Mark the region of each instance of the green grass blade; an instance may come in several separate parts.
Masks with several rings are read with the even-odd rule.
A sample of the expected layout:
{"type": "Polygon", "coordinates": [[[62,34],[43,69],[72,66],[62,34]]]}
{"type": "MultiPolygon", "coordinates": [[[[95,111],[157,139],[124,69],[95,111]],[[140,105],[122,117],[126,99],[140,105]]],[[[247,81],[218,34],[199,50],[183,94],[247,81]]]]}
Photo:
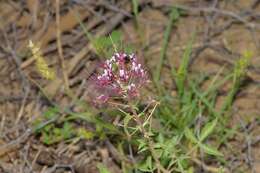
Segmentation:
{"type": "Polygon", "coordinates": [[[200,142],[201,142],[207,138],[213,131],[217,124],[218,120],[217,118],[211,122],[209,122],[203,127],[199,138],[200,142]]]}
{"type": "Polygon", "coordinates": [[[74,11],[72,11],[75,17],[79,23],[81,28],[82,28],[88,40],[90,40],[92,42],[93,41],[93,37],[89,31],[88,33],[88,30],[85,26],[80,17],[80,14],[76,11],[72,10],[74,11]]]}
{"type": "Polygon", "coordinates": [[[200,99],[207,107],[210,112],[216,117],[219,117],[220,115],[219,113],[215,111],[214,106],[205,96],[198,91],[192,81],[190,81],[190,84],[191,88],[193,91],[200,99]]]}
{"type": "Polygon", "coordinates": [[[177,9],[176,8],[172,8],[170,16],[170,19],[166,29],[164,33],[163,45],[162,50],[160,56],[159,63],[156,70],[154,77],[155,82],[158,83],[160,79],[161,71],[166,54],[166,52],[168,45],[173,24],[176,22],[179,17],[179,13],[177,9]]]}
{"type": "Polygon", "coordinates": [[[177,71],[175,75],[175,80],[177,87],[179,95],[182,96],[184,91],[184,86],[188,71],[188,65],[190,58],[192,50],[192,46],[195,38],[195,33],[193,33],[192,37],[189,42],[186,48],[182,57],[181,63],[180,66],[177,71]]]}
{"type": "Polygon", "coordinates": [[[191,141],[192,142],[196,144],[197,142],[198,144],[198,141],[191,130],[190,129],[186,127],[184,131],[184,133],[185,137],[191,141]]]}
{"type": "Polygon", "coordinates": [[[205,144],[200,144],[200,146],[199,144],[200,148],[204,149],[202,150],[204,151],[208,154],[210,155],[219,156],[223,156],[223,154],[221,153],[216,149],[205,144]]]}
{"type": "Polygon", "coordinates": [[[138,14],[138,0],[132,0],[133,14],[134,12],[135,18],[137,18],[138,14]]]}
{"type": "Polygon", "coordinates": [[[250,63],[250,61],[252,57],[252,52],[248,51],[244,52],[242,57],[236,62],[233,72],[233,85],[225,101],[222,106],[221,111],[221,113],[223,113],[230,108],[237,93],[238,92],[242,82],[246,74],[246,71],[250,63]]]}

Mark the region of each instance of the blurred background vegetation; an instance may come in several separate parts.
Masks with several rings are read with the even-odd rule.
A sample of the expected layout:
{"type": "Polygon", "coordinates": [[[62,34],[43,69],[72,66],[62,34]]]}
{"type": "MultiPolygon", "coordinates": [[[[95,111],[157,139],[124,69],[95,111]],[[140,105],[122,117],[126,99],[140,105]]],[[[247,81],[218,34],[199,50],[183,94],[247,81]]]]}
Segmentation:
{"type": "Polygon", "coordinates": [[[183,173],[217,172],[254,173],[260,172],[260,125],[260,48],[260,0],[78,0],[2,0],[0,4],[0,166],[0,172],[41,172],[52,173],[56,172],[97,173],[140,173],[144,172],[183,173]],[[109,58],[117,51],[137,54],[149,74],[150,82],[142,91],[142,97],[134,103],[132,111],[123,100],[115,100],[116,106],[111,106],[96,108],[89,103],[91,99],[90,94],[94,92],[90,80],[97,72],[101,62],[109,58]]]}

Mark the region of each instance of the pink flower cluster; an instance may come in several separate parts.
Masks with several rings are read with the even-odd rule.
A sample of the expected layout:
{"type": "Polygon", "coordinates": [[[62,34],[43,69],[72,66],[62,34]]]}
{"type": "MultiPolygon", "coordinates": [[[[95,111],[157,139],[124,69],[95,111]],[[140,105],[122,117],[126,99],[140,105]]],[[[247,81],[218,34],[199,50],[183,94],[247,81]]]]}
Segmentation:
{"type": "Polygon", "coordinates": [[[94,98],[96,103],[100,103],[102,104],[107,102],[111,98],[116,98],[131,99],[139,96],[140,89],[144,84],[148,82],[148,77],[147,73],[141,64],[138,60],[136,55],[134,54],[119,53],[115,53],[112,57],[104,62],[101,66],[101,74],[97,75],[93,77],[95,83],[95,87],[98,91],[99,94],[94,98]]]}

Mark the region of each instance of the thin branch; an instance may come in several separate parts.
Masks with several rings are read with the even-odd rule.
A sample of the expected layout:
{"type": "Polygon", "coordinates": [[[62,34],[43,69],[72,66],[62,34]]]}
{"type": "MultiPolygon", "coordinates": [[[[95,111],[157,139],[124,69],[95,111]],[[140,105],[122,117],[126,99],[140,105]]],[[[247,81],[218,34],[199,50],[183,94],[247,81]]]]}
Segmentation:
{"type": "MultiPolygon", "coordinates": [[[[218,168],[211,166],[206,165],[205,163],[200,160],[196,158],[192,158],[192,161],[198,165],[202,167],[202,169],[208,172],[217,173],[221,172],[220,171],[220,168],[218,168]]],[[[228,172],[225,168],[224,172],[228,172]]]]}
{"type": "Polygon", "coordinates": [[[248,28],[255,29],[257,28],[260,29],[260,25],[256,23],[253,23],[248,21],[242,16],[231,11],[227,11],[227,10],[220,9],[213,7],[191,7],[183,5],[175,4],[163,4],[169,6],[173,6],[180,9],[193,12],[201,12],[210,13],[214,13],[214,12],[224,16],[228,16],[240,22],[245,24],[248,28]]]}
{"type": "Polygon", "coordinates": [[[66,91],[69,91],[69,86],[68,77],[66,71],[65,63],[64,60],[63,51],[61,42],[61,38],[60,21],[60,0],[56,0],[56,25],[57,29],[56,27],[57,36],[56,34],[57,40],[57,46],[60,60],[61,64],[62,71],[63,75],[63,79],[65,84],[65,87],[66,91]]]}
{"type": "Polygon", "coordinates": [[[145,129],[143,124],[134,107],[132,106],[130,106],[130,108],[133,114],[133,117],[137,124],[140,128],[140,130],[143,136],[147,141],[148,147],[154,160],[155,160],[155,163],[158,169],[158,172],[162,171],[164,173],[169,173],[169,171],[167,170],[162,166],[158,156],[155,151],[154,148],[154,143],[145,129]]]}

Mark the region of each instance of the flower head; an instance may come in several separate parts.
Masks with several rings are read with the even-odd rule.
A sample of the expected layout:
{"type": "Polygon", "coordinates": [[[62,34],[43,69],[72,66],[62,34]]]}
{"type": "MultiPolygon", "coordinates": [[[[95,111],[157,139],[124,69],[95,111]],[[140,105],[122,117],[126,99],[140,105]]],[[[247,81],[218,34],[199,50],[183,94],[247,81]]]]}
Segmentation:
{"type": "Polygon", "coordinates": [[[148,76],[146,71],[138,60],[136,54],[115,53],[112,57],[104,62],[100,67],[101,73],[97,74],[92,77],[95,85],[95,90],[99,93],[95,96],[94,101],[95,103],[100,104],[106,103],[109,99],[114,98],[120,98],[128,100],[138,97],[141,87],[148,82],[148,76]]]}

